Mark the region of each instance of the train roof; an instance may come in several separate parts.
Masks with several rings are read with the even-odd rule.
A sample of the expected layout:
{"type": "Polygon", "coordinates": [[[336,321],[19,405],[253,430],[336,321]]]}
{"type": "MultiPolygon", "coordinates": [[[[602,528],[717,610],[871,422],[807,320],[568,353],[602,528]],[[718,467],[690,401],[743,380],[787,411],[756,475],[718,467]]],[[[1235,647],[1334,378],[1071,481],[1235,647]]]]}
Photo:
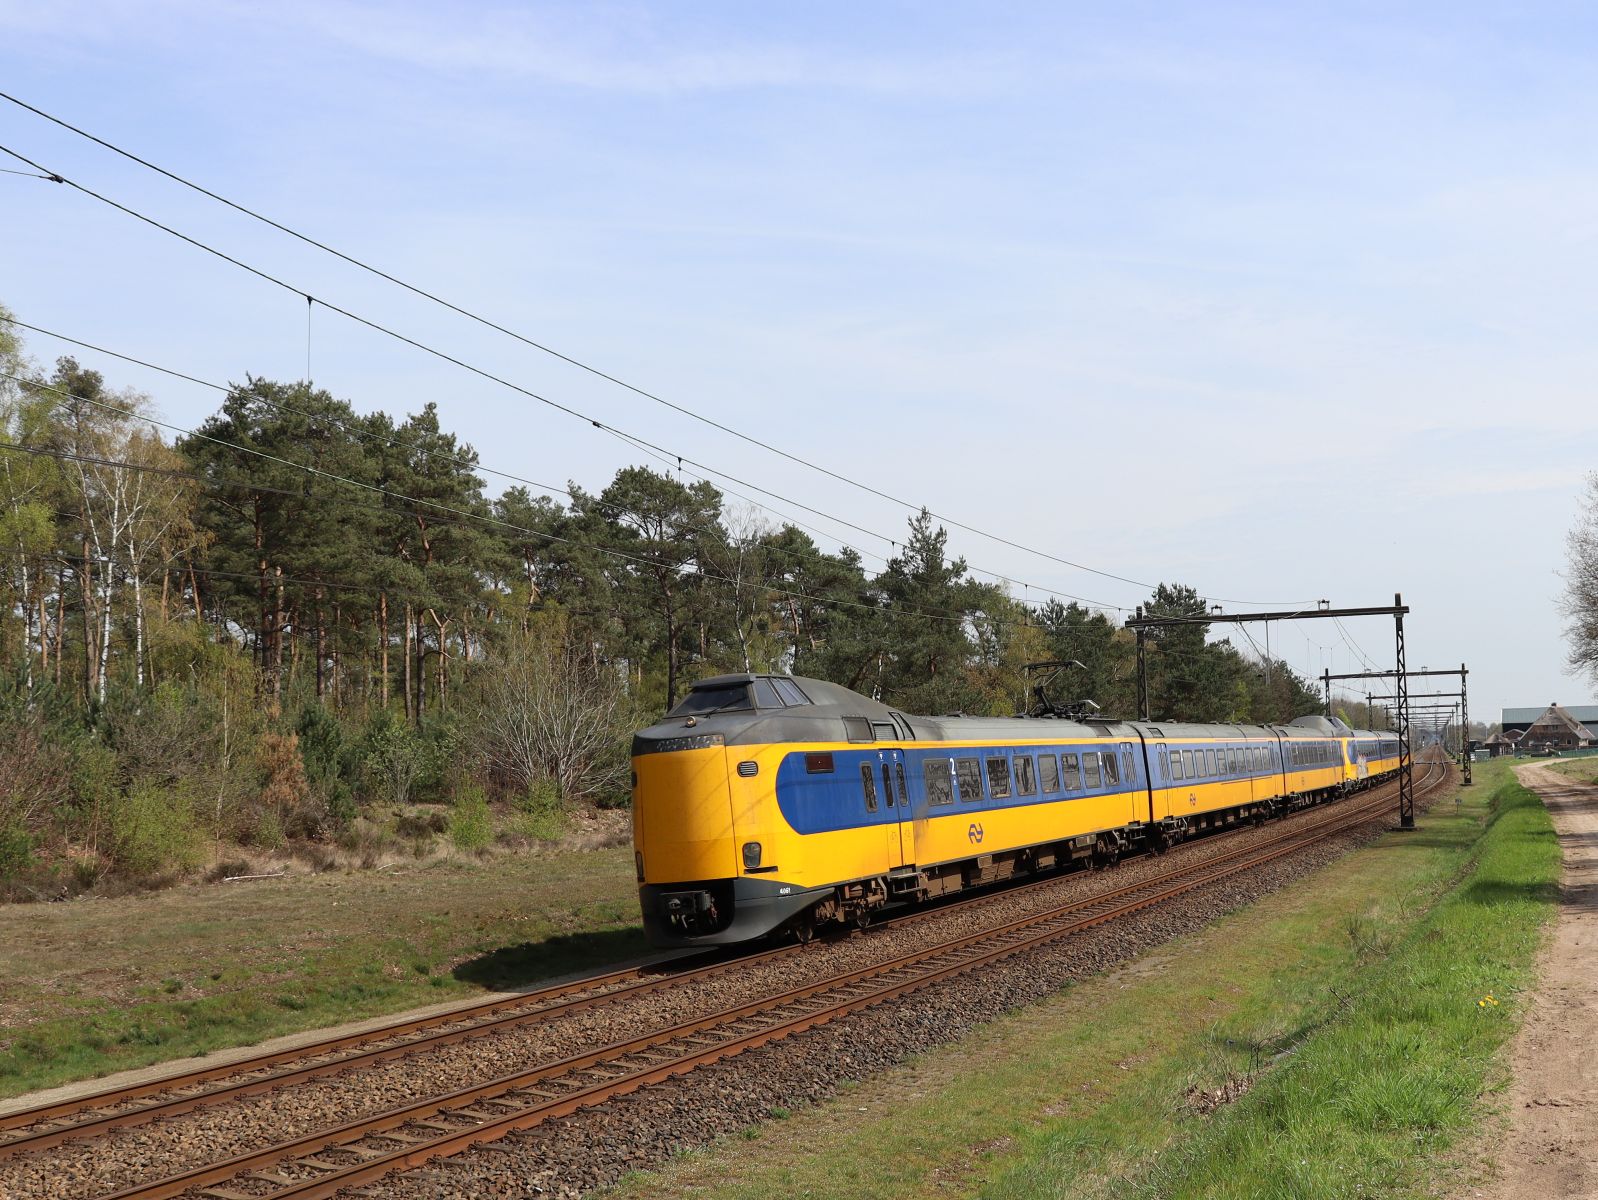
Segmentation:
{"type": "Polygon", "coordinates": [[[935,716],[909,715],[836,683],[814,678],[744,671],[696,680],[681,701],[635,742],[635,753],[646,743],[680,739],[687,728],[722,735],[728,744],[753,744],[792,741],[846,741],[903,740],[902,726],[919,741],[1037,741],[1106,738],[1129,740],[1142,736],[1158,739],[1235,737],[1239,739],[1345,737],[1355,734],[1344,723],[1319,716],[1304,716],[1285,726],[1226,723],[1157,722],[1045,717],[935,716]],[[890,735],[882,726],[894,726],[890,735]]]}
{"type": "Polygon", "coordinates": [[[1337,718],[1314,714],[1306,714],[1293,719],[1287,724],[1291,727],[1310,730],[1321,735],[1341,738],[1350,736],[1351,731],[1348,725],[1337,718]]]}

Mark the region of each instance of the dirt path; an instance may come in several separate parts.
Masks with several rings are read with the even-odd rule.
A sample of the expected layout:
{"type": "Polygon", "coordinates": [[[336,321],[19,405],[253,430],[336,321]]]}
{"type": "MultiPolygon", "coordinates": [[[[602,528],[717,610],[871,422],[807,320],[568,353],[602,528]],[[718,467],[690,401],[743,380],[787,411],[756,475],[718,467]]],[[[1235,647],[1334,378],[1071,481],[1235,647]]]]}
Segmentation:
{"type": "Polygon", "coordinates": [[[1563,854],[1560,905],[1554,934],[1538,963],[1539,984],[1528,1018],[1512,1048],[1509,1134],[1498,1157],[1501,1175],[1495,1185],[1475,1193],[1504,1200],[1598,1197],[1598,787],[1580,784],[1544,765],[1530,764],[1515,768],[1520,781],[1543,797],[1557,831],[1563,854]]]}

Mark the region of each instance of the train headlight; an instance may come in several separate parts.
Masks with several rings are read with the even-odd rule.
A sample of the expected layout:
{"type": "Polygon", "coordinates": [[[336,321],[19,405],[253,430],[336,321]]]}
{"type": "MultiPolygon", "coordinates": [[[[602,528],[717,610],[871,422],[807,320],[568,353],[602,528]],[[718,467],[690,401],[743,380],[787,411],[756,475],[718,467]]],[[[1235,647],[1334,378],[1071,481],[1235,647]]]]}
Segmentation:
{"type": "Polygon", "coordinates": [[[743,865],[746,870],[758,868],[761,864],[762,852],[762,845],[758,842],[745,842],[742,847],[742,853],[743,865]]]}

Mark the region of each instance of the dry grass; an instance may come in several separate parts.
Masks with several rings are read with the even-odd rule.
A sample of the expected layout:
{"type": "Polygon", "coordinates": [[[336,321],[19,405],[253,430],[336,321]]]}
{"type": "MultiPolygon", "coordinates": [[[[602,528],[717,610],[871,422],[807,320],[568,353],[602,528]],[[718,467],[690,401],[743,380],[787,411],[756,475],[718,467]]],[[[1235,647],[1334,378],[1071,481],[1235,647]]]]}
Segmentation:
{"type": "Polygon", "coordinates": [[[192,884],[140,896],[0,907],[0,1095],[11,1095],[51,1084],[492,989],[512,987],[643,951],[630,852],[615,848],[407,862],[374,871],[309,873],[249,882],[192,884]]]}

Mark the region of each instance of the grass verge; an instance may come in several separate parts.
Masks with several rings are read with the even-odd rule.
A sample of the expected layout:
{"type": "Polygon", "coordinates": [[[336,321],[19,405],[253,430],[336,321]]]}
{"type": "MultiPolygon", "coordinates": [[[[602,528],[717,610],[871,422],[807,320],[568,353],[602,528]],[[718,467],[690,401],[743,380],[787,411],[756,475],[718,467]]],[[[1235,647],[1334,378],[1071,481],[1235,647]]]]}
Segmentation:
{"type": "Polygon", "coordinates": [[[608,849],[535,856],[503,856],[484,862],[439,862],[391,871],[290,877],[229,885],[185,886],[152,895],[0,907],[0,1097],[346,1021],[528,984],[647,951],[638,922],[630,849],[608,849]]]}
{"type": "Polygon", "coordinates": [[[1581,782],[1590,783],[1598,780],[1598,756],[1590,756],[1566,761],[1554,760],[1541,760],[1544,765],[1550,766],[1554,770],[1581,782]]]}
{"type": "Polygon", "coordinates": [[[1545,811],[1502,764],[1484,764],[1460,803],[1439,802],[1409,834],[1393,834],[1271,897],[1113,973],[1067,989],[1051,1002],[1014,1013],[885,1077],[849,1088],[833,1102],[763,1123],[719,1147],[684,1154],[660,1172],[630,1176],[616,1191],[625,1197],[897,1196],[1318,1198],[1415,1195],[1481,1119],[1483,1094],[1498,1082],[1495,1054],[1518,1023],[1518,1001],[1553,903],[1560,854],[1545,811]]]}

